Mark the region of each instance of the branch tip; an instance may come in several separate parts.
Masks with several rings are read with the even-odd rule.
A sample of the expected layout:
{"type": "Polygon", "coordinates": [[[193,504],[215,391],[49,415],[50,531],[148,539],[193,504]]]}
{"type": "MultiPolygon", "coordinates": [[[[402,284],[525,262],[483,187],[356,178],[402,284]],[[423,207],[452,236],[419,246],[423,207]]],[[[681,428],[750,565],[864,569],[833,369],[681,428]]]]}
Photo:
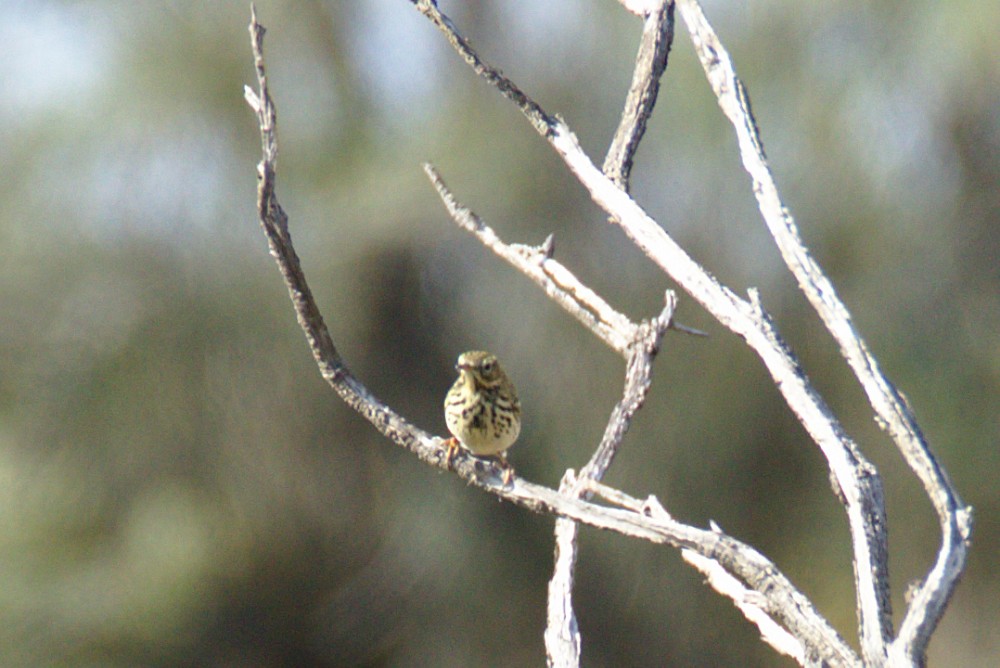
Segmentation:
{"type": "Polygon", "coordinates": [[[671,321],[669,329],[694,336],[708,338],[710,337],[709,333],[698,329],[689,327],[678,323],[674,321],[671,321]]]}
{"type": "Polygon", "coordinates": [[[551,259],[554,254],[554,233],[550,233],[543,242],[539,248],[540,252],[545,259],[551,259]]]}

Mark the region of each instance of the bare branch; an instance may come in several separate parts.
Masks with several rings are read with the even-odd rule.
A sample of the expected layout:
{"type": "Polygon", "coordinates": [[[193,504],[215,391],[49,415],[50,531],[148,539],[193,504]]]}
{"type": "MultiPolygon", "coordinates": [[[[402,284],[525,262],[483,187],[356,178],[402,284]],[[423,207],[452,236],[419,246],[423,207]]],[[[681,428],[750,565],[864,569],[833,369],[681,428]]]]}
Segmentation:
{"type": "MultiPolygon", "coordinates": [[[[938,515],[942,533],[942,542],[936,563],[915,597],[890,652],[912,663],[922,656],[963,569],[971,533],[971,509],[964,507],[959,495],[931,451],[905,399],[884,376],[832,285],[804,245],[792,217],[782,203],[766,158],[745,87],[736,74],[730,57],[695,0],[679,0],[680,10],[719,105],[736,132],[743,164],[750,177],[759,208],[786,264],[796,278],[801,289],[839,345],[842,354],[863,387],[876,414],[879,425],[889,433],[911,468],[922,482],[938,515]]],[[[862,637],[867,661],[873,662],[886,655],[885,643],[891,638],[891,613],[887,603],[868,598],[860,601],[863,614],[862,637]]]]}
{"type": "Polygon", "coordinates": [[[639,328],[624,315],[616,311],[592,290],[583,284],[567,269],[552,257],[554,252],[553,238],[551,234],[540,247],[532,247],[519,244],[506,244],[472,211],[458,202],[434,167],[426,163],[423,167],[454,221],[462,228],[472,233],[488,248],[526,275],[543,289],[545,293],[614,350],[626,356],[630,345],[636,337],[639,328]]]}
{"type": "MultiPolygon", "coordinates": [[[[622,190],[629,191],[629,179],[635,155],[656,102],[660,79],[666,67],[673,36],[673,0],[655,0],[626,8],[640,15],[645,15],[644,27],[630,88],[618,127],[604,161],[603,170],[622,190]]],[[[549,666],[579,666],[580,638],[572,602],[572,590],[577,551],[577,525],[561,518],[556,524],[555,533],[556,540],[554,573],[549,585],[548,622],[545,635],[549,666]]],[[[628,357],[628,369],[623,399],[617,405],[611,416],[602,442],[581,474],[582,481],[602,479],[631,421],[631,416],[641,405],[650,383],[652,359],[656,353],[644,354],[634,347],[628,357]]],[[[664,330],[671,326],[680,331],[701,336],[705,333],[671,322],[675,296],[669,292],[666,299],[670,313],[658,320],[663,324],[656,337],[654,348],[658,347],[664,330]]],[[[568,493],[582,494],[578,484],[560,489],[568,493]]]]}
{"type": "MultiPolygon", "coordinates": [[[[766,610],[806,643],[812,653],[832,665],[858,665],[849,647],[810,605],[807,599],[767,560],[750,547],[720,533],[698,529],[672,521],[666,513],[651,513],[645,505],[639,511],[610,508],[569,496],[515,477],[509,484],[502,484],[503,470],[498,466],[460,452],[455,459],[455,471],[466,481],[533,512],[551,514],[624,535],[692,550],[717,562],[764,598],[766,610]]],[[[263,157],[258,169],[258,214],[273,255],[286,282],[300,324],[324,378],[349,405],[392,441],[414,452],[421,460],[445,468],[443,441],[414,426],[378,400],[353,376],[340,358],[309,289],[288,233],[287,220],[275,197],[276,115],[267,87],[262,50],[263,29],[253,16],[250,28],[258,76],[259,92],[247,91],[247,99],[257,115],[261,130],[263,157]]],[[[631,498],[618,491],[611,498],[631,498]]]]}
{"type": "Polygon", "coordinates": [[[445,452],[438,439],[415,427],[373,396],[347,368],[335,346],[310,290],[288,230],[288,218],[278,202],[275,191],[277,150],[276,123],[276,110],[269,92],[265,70],[262,45],[265,29],[257,22],[256,11],[252,6],[252,19],[249,27],[258,83],[258,93],[246,88],[245,97],[257,116],[261,134],[262,159],[258,166],[257,210],[260,222],[268,241],[269,247],[287,286],[299,324],[305,334],[311,351],[323,377],[348,405],[368,420],[383,434],[419,456],[423,461],[445,468],[445,452]]]}
{"type": "Polygon", "coordinates": [[[664,309],[659,316],[642,324],[630,348],[623,396],[613,410],[601,442],[588,463],[581,469],[579,477],[581,481],[589,480],[600,481],[609,467],[634,417],[645,401],[651,382],[653,362],[658,352],[663,336],[671,321],[676,304],[676,296],[668,290],[664,309]]]}
{"type": "Polygon", "coordinates": [[[692,259],[632,200],[608,180],[589,160],[568,128],[561,121],[552,139],[553,145],[591,194],[592,198],[620,224],[628,236],[726,327],[743,338],[761,358],[787,403],[824,454],[839,485],[844,492],[855,557],[855,571],[862,591],[887,593],[876,600],[888,604],[888,585],[884,498],[880,479],[874,467],[866,460],[814,388],[759,303],[748,304],[718,282],[692,259]]]}
{"type": "Polygon", "coordinates": [[[802,643],[773,619],[761,605],[761,597],[756,593],[746,588],[735,578],[728,573],[717,563],[689,550],[681,550],[682,557],[706,577],[706,582],[720,594],[732,600],[748,620],[756,625],[760,631],[762,639],[780,653],[792,658],[802,665],[806,665],[806,650],[802,643]]]}
{"type": "MultiPolygon", "coordinates": [[[[689,550],[681,548],[682,557],[708,577],[708,583],[721,594],[731,599],[761,631],[763,639],[780,652],[798,659],[802,665],[861,666],[861,661],[843,640],[812,607],[811,603],[789,583],[775,566],[752,548],[726,535],[712,522],[712,530],[704,532],[703,537],[714,536],[728,548],[724,557],[719,551],[709,555],[702,549],[689,550]],[[782,605],[774,607],[773,590],[766,595],[763,588],[754,585],[755,576],[730,566],[729,558],[737,555],[741,563],[754,563],[753,569],[760,568],[757,574],[782,592],[782,605]],[[776,576],[773,581],[766,571],[776,576]]],[[[630,511],[667,525],[677,524],[653,495],[642,501],[594,480],[584,481],[584,486],[589,492],[630,511]]]]}
{"type": "Polygon", "coordinates": [[[455,50],[476,73],[492,85],[506,98],[514,103],[522,112],[534,128],[544,136],[548,135],[553,121],[536,102],[531,99],[510,80],[494,68],[482,61],[470,44],[461,36],[450,19],[440,11],[436,4],[436,0],[409,0],[414,4],[418,11],[430,20],[441,30],[455,50]]]}
{"type": "MultiPolygon", "coordinates": [[[[757,593],[747,588],[717,563],[691,550],[682,549],[681,554],[686,561],[705,575],[707,583],[720,594],[732,600],[749,621],[758,626],[763,640],[772,646],[775,650],[796,660],[803,666],[811,662],[806,660],[807,650],[803,642],[785,629],[768,613],[763,605],[764,599],[757,593]]],[[[650,497],[641,506],[639,510],[651,516],[669,519],[669,515],[655,497],[650,497]]],[[[620,504],[622,493],[604,487],[603,492],[611,491],[620,504]]],[[[713,520],[711,524],[712,531],[723,533],[713,520]]],[[[627,506],[634,507],[634,501],[627,506]]]]}
{"type": "MultiPolygon", "coordinates": [[[[729,57],[694,0],[677,0],[719,104],[736,129],[744,165],[752,180],[759,207],[785,261],[831,333],[866,392],[877,418],[923,483],[939,517],[944,538],[935,565],[914,594],[897,638],[893,641],[888,583],[886,522],[881,480],[811,385],[752,289],[744,300],[699,266],[627,195],[629,176],[635,152],[654,104],[672,38],[672,0],[620,0],[626,8],[647,18],[628,100],[602,172],[588,158],[563,120],[546,112],[512,82],[481,59],[432,0],[411,0],[443,33],[465,61],[520,109],[535,129],[546,138],[593,198],[643,251],[722,324],[741,337],[759,355],[787,403],[824,454],[847,512],[853,549],[862,651],[867,664],[919,665],[965,563],[972,517],[930,450],[903,395],[886,380],[828,280],[806,250],[774,184],[742,82],[736,76],[729,57]]],[[[476,215],[457,202],[432,166],[424,168],[455,221],[541,286],[548,295],[629,361],[623,396],[612,413],[602,443],[578,477],[568,471],[559,492],[516,478],[505,484],[502,467],[461,452],[453,459],[455,472],[466,481],[532,511],[557,515],[557,566],[550,588],[550,617],[545,639],[551,665],[579,665],[580,639],[571,603],[578,522],[681,549],[686,559],[705,574],[713,588],[733,600],[774,648],[806,664],[861,665],[858,657],[769,560],[716,528],[706,531],[675,522],[652,496],[644,503],[600,483],[649,387],[652,361],[674,309],[672,293],[661,316],[638,326],[616,311],[553,258],[551,236],[538,248],[502,242],[476,215]],[[624,509],[609,508],[589,501],[594,492],[624,509]]],[[[262,50],[263,31],[252,9],[251,33],[259,91],[246,90],[245,97],[259,119],[262,145],[257,202],[260,221],[321,374],[344,401],[393,441],[432,465],[447,469],[443,440],[418,429],[372,395],[344,364],[311,294],[290,237],[287,217],[276,199],[276,113],[267,87],[262,50]]]]}
{"type": "MultiPolygon", "coordinates": [[[[551,234],[539,247],[520,244],[507,244],[472,210],[460,203],[445,183],[439,172],[430,163],[424,163],[423,168],[452,218],[459,226],[475,235],[481,243],[527,276],[544,290],[546,294],[619,354],[627,357],[630,344],[635,340],[640,326],[613,308],[599,295],[576,278],[574,274],[554,258],[554,238],[551,234]]],[[[708,336],[705,332],[676,323],[672,318],[667,328],[697,336],[708,336]]]]}
{"type": "MultiPolygon", "coordinates": [[[[580,498],[589,498],[592,493],[587,485],[602,480],[621,444],[634,416],[643,404],[651,384],[652,364],[658,352],[664,334],[670,325],[676,304],[676,296],[668,290],[665,307],[660,315],[640,326],[629,349],[625,384],[622,398],[613,409],[600,444],[578,477],[568,470],[559,489],[562,493],[580,498]]],[[[556,523],[554,572],[548,587],[548,609],[545,639],[549,666],[569,667],[579,666],[580,638],[572,602],[572,591],[577,551],[578,524],[561,517],[556,523]]]]}
{"type": "MultiPolygon", "coordinates": [[[[547,592],[547,618],[544,636],[548,667],[553,668],[575,668],[580,665],[581,639],[572,599],[575,576],[575,567],[578,555],[577,542],[579,523],[565,518],[557,518],[554,533],[555,538],[553,575],[549,582],[547,592]]],[[[560,485],[560,492],[568,495],[573,494],[578,482],[572,470],[567,470],[560,485]]]]}
{"type": "Polygon", "coordinates": [[[646,16],[632,81],[618,127],[604,161],[603,170],[622,190],[629,191],[629,179],[634,157],[656,102],[661,77],[666,68],[669,53],[673,39],[674,13],[674,0],[659,0],[658,7],[651,8],[646,16]]]}
{"type": "Polygon", "coordinates": [[[562,119],[549,115],[494,68],[485,63],[434,5],[422,1],[420,8],[448,37],[450,43],[477,73],[516,103],[535,128],[546,138],[591,196],[644,252],[722,324],[743,338],[761,358],[787,403],[824,454],[833,476],[843,493],[850,528],[863,634],[873,638],[868,647],[884,646],[887,614],[889,610],[887,547],[885,505],[881,482],[876,470],[864,457],[814,388],[752,292],[752,303],[748,303],[723,286],[693,259],[632,199],[592,163],[562,119]]]}

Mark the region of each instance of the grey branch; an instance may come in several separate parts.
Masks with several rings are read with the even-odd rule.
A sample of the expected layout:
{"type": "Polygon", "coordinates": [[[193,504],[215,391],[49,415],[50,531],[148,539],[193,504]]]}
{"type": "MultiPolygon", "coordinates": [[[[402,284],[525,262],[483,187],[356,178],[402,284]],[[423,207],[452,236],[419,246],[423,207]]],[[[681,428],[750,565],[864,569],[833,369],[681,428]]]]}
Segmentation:
{"type": "MultiPolygon", "coordinates": [[[[663,516],[653,517],[639,509],[609,508],[513,477],[509,485],[502,482],[503,470],[497,465],[460,453],[453,462],[456,473],[467,482],[536,513],[550,514],[623,535],[692,550],[721,564],[765,599],[767,609],[783,613],[782,622],[808,635],[812,647],[832,665],[858,665],[849,647],[774,566],[751,548],[724,535],[687,526],[663,516]]],[[[265,30],[258,24],[254,12],[250,26],[252,45],[257,67],[258,91],[245,90],[246,99],[258,118],[261,133],[263,157],[258,167],[258,215],[274,258],[287,285],[297,317],[324,378],[346,402],[391,441],[415,453],[423,461],[442,468],[446,468],[443,440],[417,428],[372,395],[343,363],[309,289],[287,228],[287,218],[277,201],[275,190],[277,145],[276,136],[276,113],[265,76],[262,41],[265,30]]],[[[615,498],[629,498],[621,492],[615,498]]]]}
{"type": "Polygon", "coordinates": [[[493,86],[507,99],[514,103],[524,115],[535,130],[544,136],[548,136],[552,129],[554,119],[548,116],[541,106],[524,93],[520,88],[500,72],[483,61],[465,38],[461,36],[451,20],[437,8],[436,0],[409,0],[415,5],[416,9],[438,27],[455,50],[472,69],[477,74],[493,86]]]}
{"type": "MultiPolygon", "coordinates": [[[[575,567],[578,555],[577,542],[579,523],[560,516],[556,521],[554,532],[554,560],[553,575],[550,579],[547,590],[547,617],[544,638],[548,667],[553,668],[575,668],[580,665],[581,647],[581,638],[572,600],[575,577],[575,567]]],[[[577,481],[573,471],[569,469],[564,476],[560,486],[560,492],[567,495],[576,495],[577,481]]]]}
{"type": "Polygon", "coordinates": [[[659,0],[658,5],[646,16],[632,81],[618,127],[604,161],[603,170],[619,187],[628,192],[630,175],[634,158],[657,99],[661,77],[666,68],[669,53],[673,39],[674,15],[674,0],[659,0]]]}
{"type": "MultiPolygon", "coordinates": [[[[780,652],[797,659],[803,665],[844,666],[862,666],[861,661],[839,635],[815,610],[810,603],[771,562],[751,547],[725,535],[713,521],[709,531],[695,529],[702,537],[701,546],[713,541],[713,535],[726,548],[724,556],[721,551],[681,548],[682,557],[705,575],[710,585],[723,595],[733,600],[737,606],[761,631],[763,639],[780,652]],[[780,595],[764,594],[759,584],[765,582],[781,591],[780,595]],[[737,554],[741,566],[735,567],[729,558],[737,554]]],[[[667,525],[678,525],[655,497],[640,500],[595,481],[586,481],[585,486],[588,491],[614,504],[667,525]]]]}
{"type": "MultiPolygon", "coordinates": [[[[658,317],[637,326],[615,310],[553,258],[552,236],[540,247],[507,244],[477,215],[459,202],[433,167],[425,163],[424,169],[454,221],[461,227],[472,233],[488,248],[533,280],[553,299],[612,348],[626,355],[628,363],[623,397],[612,411],[603,439],[578,480],[569,473],[559,491],[578,497],[589,496],[585,482],[601,480],[617,452],[634,416],[644,401],[651,383],[652,365],[666,331],[671,325],[677,297],[671,292],[666,293],[666,306],[658,317]]],[[[549,665],[578,666],[580,639],[572,604],[572,594],[578,524],[561,517],[556,524],[555,571],[549,586],[549,617],[545,634],[549,665]]]]}
{"type": "Polygon", "coordinates": [[[553,257],[554,241],[551,235],[538,247],[506,243],[472,211],[458,202],[433,165],[424,163],[424,170],[456,224],[475,235],[481,243],[523,273],[542,288],[546,294],[614,350],[625,357],[640,328],[627,317],[615,310],[602,298],[582,283],[567,269],[553,257]]]}
{"type": "Polygon", "coordinates": [[[623,396],[613,410],[601,442],[588,463],[580,471],[580,481],[600,481],[609,467],[635,415],[642,406],[651,386],[653,362],[660,349],[661,341],[671,321],[676,304],[676,295],[667,291],[664,309],[656,318],[641,324],[629,350],[623,396]]]}
{"type": "MultiPolygon", "coordinates": [[[[603,172],[623,190],[628,192],[634,158],[657,100],[661,78],[665,70],[673,38],[674,12],[673,0],[657,0],[640,9],[647,12],[630,88],[620,118],[619,124],[605,158],[603,172]]],[[[623,397],[611,414],[602,441],[577,479],[568,470],[561,491],[589,498],[584,486],[589,482],[600,482],[609,467],[631,423],[633,415],[641,408],[651,383],[652,364],[665,331],[671,324],[677,296],[668,291],[666,306],[660,316],[644,326],[629,352],[623,397]]],[[[548,665],[574,668],[580,664],[580,637],[572,599],[575,566],[578,552],[578,524],[564,518],[556,521],[554,571],[548,589],[548,608],[545,640],[548,665]]],[[[681,330],[696,334],[687,327],[677,326],[681,330]]]]}
{"type": "MultiPolygon", "coordinates": [[[[569,270],[554,258],[554,238],[551,234],[540,246],[506,243],[473,211],[459,202],[433,165],[425,162],[423,169],[455,223],[476,236],[482,244],[520,271],[542,288],[547,295],[614,350],[623,356],[628,357],[630,347],[638,335],[640,326],[612,307],[599,295],[583,283],[569,270]]],[[[678,324],[668,317],[667,328],[698,336],[707,336],[704,332],[678,324]]]]}
{"type": "Polygon", "coordinates": [[[750,301],[745,301],[721,284],[696,262],[640,207],[597,169],[582,150],[567,126],[560,119],[550,141],[571,170],[590,192],[593,200],[607,212],[639,247],[722,324],[743,338],[761,359],[788,405],[823,453],[844,496],[854,552],[855,572],[861,591],[879,592],[878,601],[888,603],[888,586],[885,507],[881,481],[876,471],[844,431],[830,409],[816,391],[752,291],[750,301]]]}
{"type": "MultiPolygon", "coordinates": [[[[687,548],[718,562],[766,600],[768,610],[783,611],[783,623],[807,632],[810,646],[833,665],[856,665],[849,647],[774,566],[751,548],[721,534],[709,532],[634,510],[609,508],[513,477],[509,484],[503,484],[503,470],[497,465],[459,452],[452,463],[456,474],[465,481],[533,512],[554,515],[630,537],[687,548]]],[[[259,120],[262,144],[262,159],[258,167],[258,215],[273,255],[288,288],[295,312],[324,379],[348,404],[390,440],[416,454],[422,461],[446,469],[445,441],[418,428],[373,396],[343,363],[312,296],[288,232],[287,219],[275,196],[277,144],[275,108],[266,83],[262,44],[264,29],[258,24],[254,12],[250,26],[252,46],[257,68],[258,92],[247,89],[244,95],[259,120]]]]}
{"type": "MultiPolygon", "coordinates": [[[[920,665],[928,642],[963,568],[971,527],[971,516],[930,451],[904,398],[882,375],[828,281],[802,245],[792,219],[781,204],[769,172],[744,86],[736,77],[729,58],[694,0],[677,0],[720,105],[736,129],[745,166],[752,177],[760,208],[788,266],[840,345],[843,354],[866,390],[877,416],[925,486],[939,516],[944,536],[936,565],[914,594],[898,636],[893,640],[889,605],[885,508],[880,479],[813,388],[752,289],[747,300],[723,286],[694,261],[627,194],[629,168],[654,101],[669,47],[672,3],[655,0],[629,0],[622,3],[647,19],[629,100],[606,164],[610,177],[592,164],[563,120],[549,114],[498,71],[484,62],[432,0],[415,0],[414,5],[438,27],[471,68],[516,105],[612,219],[647,255],[725,326],[738,335],[760,356],[786,401],[824,455],[847,512],[852,542],[863,654],[867,664],[920,665]]],[[[424,167],[455,221],[541,286],[549,296],[630,361],[624,391],[601,445],[579,477],[568,473],[559,492],[516,478],[503,485],[501,467],[460,452],[452,467],[463,480],[530,510],[565,518],[557,532],[557,568],[550,589],[550,601],[564,601],[561,616],[551,617],[546,635],[569,649],[563,665],[578,665],[580,640],[570,604],[576,522],[675,547],[758,626],[766,642],[804,664],[859,665],[861,660],[776,567],[758,552],[716,529],[702,530],[673,521],[654,498],[641,502],[599,483],[649,385],[649,368],[673,309],[671,297],[661,316],[640,326],[631,323],[552,258],[551,238],[538,248],[503,243],[475,214],[458,204],[434,169],[424,167]],[[589,500],[591,492],[622,507],[610,508],[589,500]]],[[[250,29],[259,89],[245,94],[260,123],[263,156],[258,169],[258,214],[272,253],[285,280],[298,320],[324,378],[346,402],[388,438],[434,466],[447,468],[443,440],[417,428],[373,396],[343,363],[309,289],[289,235],[287,217],[276,200],[276,114],[267,87],[262,50],[263,29],[253,13],[250,29]]]]}
{"type": "Polygon", "coordinates": [[[802,642],[791,633],[785,630],[763,607],[761,597],[744,586],[717,563],[690,550],[681,550],[682,557],[705,576],[707,583],[720,594],[731,599],[749,621],[757,626],[761,634],[761,638],[780,653],[790,657],[802,665],[807,665],[806,648],[802,642]]]}
{"type": "MultiPolygon", "coordinates": [[[[936,563],[913,598],[897,636],[888,649],[890,662],[902,665],[918,664],[964,568],[971,531],[971,509],[964,506],[957,492],[933,454],[904,398],[884,376],[832,285],[803,244],[792,217],[782,203],[766,159],[745,86],[737,76],[729,56],[695,0],[678,0],[679,8],[718,103],[736,132],[743,164],[750,178],[760,211],[786,263],[803,292],[840,347],[840,351],[864,389],[880,426],[889,433],[911,469],[919,477],[936,511],[942,531],[942,541],[936,563]]],[[[861,633],[865,659],[874,665],[886,658],[885,642],[891,638],[891,619],[887,601],[877,600],[883,592],[870,592],[859,600],[863,615],[861,633]]]]}
{"type": "MultiPolygon", "coordinates": [[[[497,70],[486,63],[457,32],[453,24],[432,2],[420,2],[417,7],[447,36],[449,41],[473,70],[514,102],[539,133],[546,138],[591,196],[644,252],[722,324],[743,338],[761,358],[789,406],[826,457],[833,476],[843,493],[851,535],[859,600],[877,600],[874,625],[881,630],[888,610],[888,587],[885,504],[880,479],[875,469],[863,456],[816,391],[757,300],[744,300],[722,285],[683,250],[642,208],[591,162],[563,120],[546,112],[497,70]],[[876,592],[871,597],[859,592],[876,592]]],[[[865,620],[872,617],[866,603],[861,612],[865,620]]]]}
{"type": "MultiPolygon", "coordinates": [[[[651,384],[653,364],[665,332],[669,327],[676,304],[676,296],[668,290],[664,309],[658,317],[641,324],[629,349],[623,396],[611,413],[601,442],[578,476],[568,470],[560,487],[560,492],[579,498],[590,498],[593,493],[588,485],[601,482],[619,449],[634,416],[643,405],[651,384]]],[[[572,593],[577,550],[578,524],[568,519],[560,518],[556,521],[554,571],[548,587],[548,608],[545,638],[548,665],[568,668],[579,665],[580,651],[580,639],[572,599],[572,593]]]]}

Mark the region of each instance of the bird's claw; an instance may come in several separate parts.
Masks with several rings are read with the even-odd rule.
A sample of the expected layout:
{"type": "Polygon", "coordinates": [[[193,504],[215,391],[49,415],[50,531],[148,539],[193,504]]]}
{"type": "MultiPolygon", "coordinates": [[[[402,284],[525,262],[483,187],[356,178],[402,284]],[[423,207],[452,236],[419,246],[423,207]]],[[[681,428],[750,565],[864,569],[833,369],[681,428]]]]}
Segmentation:
{"type": "Polygon", "coordinates": [[[506,459],[506,453],[503,453],[497,457],[503,470],[503,475],[502,479],[504,486],[509,486],[514,478],[515,472],[513,468],[506,459]]]}
{"type": "Polygon", "coordinates": [[[453,437],[446,441],[446,455],[445,462],[446,468],[450,470],[452,466],[452,462],[460,446],[457,438],[453,437]]]}
{"type": "Polygon", "coordinates": [[[513,468],[505,464],[503,478],[504,487],[511,484],[515,474],[513,468]]]}

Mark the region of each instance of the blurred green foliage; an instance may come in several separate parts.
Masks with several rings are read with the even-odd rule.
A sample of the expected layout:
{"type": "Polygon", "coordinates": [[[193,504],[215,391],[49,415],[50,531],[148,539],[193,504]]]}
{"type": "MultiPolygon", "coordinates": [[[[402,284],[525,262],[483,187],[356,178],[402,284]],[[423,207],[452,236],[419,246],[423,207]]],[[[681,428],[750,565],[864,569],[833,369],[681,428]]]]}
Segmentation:
{"type": "MultiPolygon", "coordinates": [[[[399,451],[344,407],[318,377],[254,218],[258,133],[241,91],[253,78],[246,2],[119,2],[0,1],[0,170],[4,175],[0,231],[0,657],[1,665],[514,666],[542,664],[546,584],[552,564],[552,521],[499,503],[399,451]]],[[[471,75],[407,1],[260,2],[271,84],[279,108],[279,189],[304,266],[338,345],[352,368],[375,393],[427,430],[445,432],[440,405],[459,351],[483,347],[498,353],[523,394],[526,427],[510,458],[522,475],[552,485],[588,458],[620,389],[624,364],[523,279],[450,223],[418,165],[432,160],[455,191],[508,241],[539,244],[551,231],[561,261],[635,319],[656,313],[669,283],[602,216],[511,106],[471,75]]],[[[997,5],[968,2],[784,2],[705,3],[749,88],[778,182],[818,260],[827,268],[888,375],[906,393],[938,454],[978,518],[969,568],[932,646],[931,665],[1000,665],[1000,493],[1000,419],[1000,115],[997,5]]],[[[636,495],[657,494],[676,517],[704,526],[711,519],[772,557],[853,643],[856,633],[846,521],[829,491],[824,463],[747,349],[682,296],[678,318],[712,333],[708,340],[668,335],[650,397],[607,480],[636,495]]],[[[634,195],[692,254],[737,291],[756,285],[810,375],[886,479],[897,622],[906,584],[930,567],[940,535],[922,491],[873,421],[860,391],[780,263],[758,217],[733,144],[680,26],[657,110],[634,172],[634,195]]],[[[787,665],[670,550],[583,530],[577,596],[586,665],[787,665]]],[[[607,145],[629,80],[640,24],[611,1],[443,3],[477,48],[550,110],[564,115],[596,159],[607,145]]]]}

